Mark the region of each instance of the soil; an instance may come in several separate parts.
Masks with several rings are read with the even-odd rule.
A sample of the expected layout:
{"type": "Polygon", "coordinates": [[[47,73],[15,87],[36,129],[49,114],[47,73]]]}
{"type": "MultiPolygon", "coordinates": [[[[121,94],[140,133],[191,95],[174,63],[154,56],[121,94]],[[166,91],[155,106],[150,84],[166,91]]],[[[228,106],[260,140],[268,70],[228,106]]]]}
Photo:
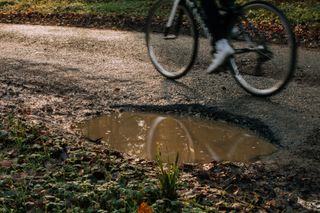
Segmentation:
{"type": "MultiPolygon", "coordinates": [[[[200,65],[178,82],[165,80],[154,70],[147,57],[142,34],[136,32],[90,29],[0,24],[0,116],[4,118],[11,114],[32,123],[44,125],[55,137],[63,138],[64,143],[72,150],[76,149],[78,140],[93,152],[98,152],[101,146],[87,140],[80,134],[77,123],[113,111],[145,111],[187,115],[212,119],[220,119],[256,131],[258,135],[268,139],[278,147],[279,152],[251,164],[224,162],[215,162],[199,165],[185,165],[181,167],[181,180],[187,184],[178,191],[182,198],[188,200],[196,199],[200,204],[215,207],[222,211],[263,211],[300,212],[319,211],[320,189],[320,163],[319,159],[320,115],[318,60],[319,54],[318,49],[300,49],[301,56],[296,76],[290,86],[277,96],[267,99],[253,98],[240,89],[229,74],[225,73],[206,75],[200,65]]],[[[154,164],[142,160],[138,163],[146,168],[146,174],[153,178],[156,168],[154,164]]],[[[131,165],[137,164],[137,160],[124,154],[120,154],[131,165]]]]}

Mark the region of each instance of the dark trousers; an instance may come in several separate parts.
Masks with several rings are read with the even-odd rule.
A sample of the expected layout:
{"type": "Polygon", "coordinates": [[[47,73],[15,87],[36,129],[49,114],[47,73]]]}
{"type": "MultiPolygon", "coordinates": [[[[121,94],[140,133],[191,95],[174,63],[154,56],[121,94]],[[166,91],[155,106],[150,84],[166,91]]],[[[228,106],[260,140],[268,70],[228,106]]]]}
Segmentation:
{"type": "MultiPolygon", "coordinates": [[[[202,7],[206,17],[206,21],[210,32],[213,36],[215,41],[219,40],[223,38],[226,38],[228,31],[228,29],[229,21],[227,17],[223,17],[219,12],[218,7],[215,0],[201,0],[201,7],[202,7]]],[[[220,3],[222,6],[227,7],[231,5],[235,1],[231,0],[221,0],[220,3]]]]}

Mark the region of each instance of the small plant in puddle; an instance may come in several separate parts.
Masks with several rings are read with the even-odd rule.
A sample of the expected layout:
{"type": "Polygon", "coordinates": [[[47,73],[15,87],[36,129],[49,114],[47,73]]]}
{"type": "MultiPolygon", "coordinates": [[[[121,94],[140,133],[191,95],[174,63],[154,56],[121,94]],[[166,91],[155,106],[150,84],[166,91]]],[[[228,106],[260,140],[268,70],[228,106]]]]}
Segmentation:
{"type": "Polygon", "coordinates": [[[158,179],[160,183],[160,187],[161,191],[163,197],[173,200],[177,198],[178,194],[177,193],[177,184],[179,176],[179,171],[178,164],[179,154],[177,153],[176,157],[175,162],[172,163],[168,162],[166,167],[161,158],[161,153],[159,150],[156,156],[156,163],[160,171],[160,174],[158,175],[158,179]]]}

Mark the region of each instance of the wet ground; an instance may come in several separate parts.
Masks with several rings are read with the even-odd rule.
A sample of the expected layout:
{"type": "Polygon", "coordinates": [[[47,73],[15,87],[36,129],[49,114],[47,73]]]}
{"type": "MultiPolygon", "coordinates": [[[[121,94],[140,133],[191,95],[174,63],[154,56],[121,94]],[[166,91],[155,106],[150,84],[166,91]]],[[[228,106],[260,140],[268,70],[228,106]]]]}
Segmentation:
{"type": "MultiPolygon", "coordinates": [[[[319,160],[320,99],[319,50],[299,49],[299,62],[296,75],[292,83],[281,93],[271,98],[263,99],[252,97],[240,89],[228,73],[206,75],[204,68],[209,59],[205,51],[200,53],[201,61],[204,65],[195,67],[187,76],[177,81],[169,81],[160,76],[153,68],[146,54],[144,35],[140,33],[121,31],[18,25],[0,25],[0,110],[1,116],[11,113],[22,116],[39,123],[43,123],[54,131],[60,132],[66,135],[78,134],[77,123],[115,111],[154,112],[208,119],[219,119],[256,132],[260,136],[269,139],[279,151],[253,164],[244,165],[255,171],[257,183],[277,189],[275,193],[279,196],[283,194],[293,196],[293,202],[298,204],[298,197],[306,207],[320,199],[319,172],[320,165],[319,160]]],[[[206,181],[210,181],[212,170],[202,170],[200,166],[191,171],[206,181]]],[[[251,180],[255,180],[255,175],[250,175],[251,180]]]]}
{"type": "Polygon", "coordinates": [[[160,158],[164,161],[175,162],[176,155],[179,155],[179,164],[188,163],[209,163],[214,161],[253,162],[258,160],[260,156],[270,155],[276,151],[276,147],[266,141],[268,139],[259,138],[253,131],[249,131],[227,123],[222,121],[205,120],[186,116],[173,116],[165,114],[129,112],[123,112],[121,113],[113,113],[106,115],[84,122],[80,126],[85,137],[92,141],[103,144],[111,148],[136,157],[149,160],[156,160],[157,153],[162,153],[160,158]]]}

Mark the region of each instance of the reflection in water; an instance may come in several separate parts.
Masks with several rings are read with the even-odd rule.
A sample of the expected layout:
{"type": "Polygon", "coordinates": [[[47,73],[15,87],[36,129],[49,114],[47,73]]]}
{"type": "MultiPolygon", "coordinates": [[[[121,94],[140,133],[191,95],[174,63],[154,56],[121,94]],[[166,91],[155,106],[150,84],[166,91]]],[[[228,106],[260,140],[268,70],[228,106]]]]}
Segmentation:
{"type": "Polygon", "coordinates": [[[178,151],[179,153],[179,161],[186,163],[206,162],[226,160],[233,161],[250,162],[263,155],[268,155],[272,153],[276,150],[273,145],[255,136],[252,132],[221,122],[197,119],[189,117],[180,117],[148,113],[122,112],[124,113],[114,113],[91,120],[81,125],[82,130],[84,135],[93,140],[100,138],[111,148],[146,159],[154,159],[157,151],[161,150],[163,160],[174,160],[178,151]]]}

